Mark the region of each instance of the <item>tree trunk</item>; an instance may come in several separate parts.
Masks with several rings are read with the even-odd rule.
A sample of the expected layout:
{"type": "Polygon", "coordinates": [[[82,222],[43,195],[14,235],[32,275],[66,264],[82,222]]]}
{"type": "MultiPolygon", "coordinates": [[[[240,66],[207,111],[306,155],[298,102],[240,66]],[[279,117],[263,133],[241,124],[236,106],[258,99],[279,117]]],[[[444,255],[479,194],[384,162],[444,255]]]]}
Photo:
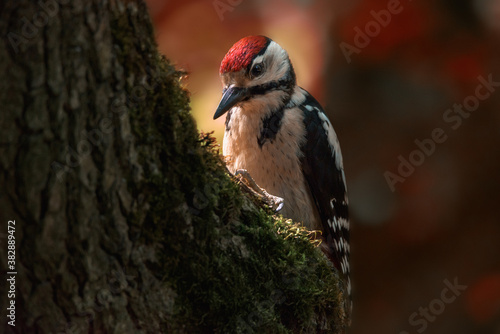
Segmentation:
{"type": "Polygon", "coordinates": [[[180,333],[343,332],[347,320],[342,311],[343,295],[339,290],[337,276],[309,240],[308,232],[281,218],[271,217],[242,194],[225,172],[210,135],[199,136],[189,112],[188,95],[178,83],[182,75],[158,54],[147,9],[143,1],[123,0],[14,0],[0,3],[0,33],[4,37],[0,52],[0,127],[0,178],[1,264],[8,274],[1,297],[2,329],[7,333],[180,333]]]}

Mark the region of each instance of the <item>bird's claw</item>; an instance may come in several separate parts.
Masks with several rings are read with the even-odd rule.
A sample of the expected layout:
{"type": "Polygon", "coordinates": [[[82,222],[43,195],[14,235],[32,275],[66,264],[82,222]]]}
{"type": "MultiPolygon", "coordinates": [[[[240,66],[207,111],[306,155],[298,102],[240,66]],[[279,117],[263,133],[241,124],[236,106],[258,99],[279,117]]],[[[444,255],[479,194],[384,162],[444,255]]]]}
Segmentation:
{"type": "Polygon", "coordinates": [[[242,183],[248,190],[258,197],[265,203],[270,206],[273,211],[278,212],[282,210],[284,205],[284,199],[280,197],[269,194],[267,191],[257,185],[257,184],[250,174],[246,169],[238,169],[234,174],[242,183]]]}

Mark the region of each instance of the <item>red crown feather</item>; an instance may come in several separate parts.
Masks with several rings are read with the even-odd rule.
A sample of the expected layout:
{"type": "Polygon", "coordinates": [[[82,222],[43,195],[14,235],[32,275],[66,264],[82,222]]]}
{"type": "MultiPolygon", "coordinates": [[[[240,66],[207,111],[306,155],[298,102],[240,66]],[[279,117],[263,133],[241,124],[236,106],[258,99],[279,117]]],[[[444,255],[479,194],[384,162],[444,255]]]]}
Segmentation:
{"type": "Polygon", "coordinates": [[[251,62],[253,58],[257,55],[267,46],[270,41],[267,37],[263,36],[249,36],[242,39],[235,43],[227,53],[221,63],[220,70],[220,74],[231,72],[236,72],[247,67],[251,62]]]}

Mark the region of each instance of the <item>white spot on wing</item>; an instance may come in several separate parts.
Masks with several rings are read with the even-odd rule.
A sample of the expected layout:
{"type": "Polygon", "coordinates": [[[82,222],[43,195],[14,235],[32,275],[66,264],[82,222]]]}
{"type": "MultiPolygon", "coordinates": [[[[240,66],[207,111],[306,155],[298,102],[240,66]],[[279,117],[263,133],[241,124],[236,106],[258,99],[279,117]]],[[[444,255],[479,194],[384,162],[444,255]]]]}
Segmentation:
{"type": "Polygon", "coordinates": [[[338,200],[334,197],[335,198],[331,198],[330,203],[331,208],[334,209],[335,204],[337,201],[338,200]]]}
{"type": "Polygon", "coordinates": [[[347,262],[347,258],[348,257],[344,256],[341,261],[342,272],[345,274],[348,274],[350,270],[348,261],[347,262]]]}
{"type": "Polygon", "coordinates": [[[348,220],[342,217],[338,217],[338,219],[335,219],[335,221],[337,224],[339,228],[344,229],[348,231],[349,229],[349,224],[348,220]]]}
{"type": "Polygon", "coordinates": [[[337,167],[342,171],[344,185],[345,183],[345,177],[343,172],[343,168],[342,157],[340,146],[337,136],[328,118],[324,112],[318,110],[318,115],[322,122],[323,128],[327,134],[328,142],[332,152],[332,156],[335,155],[336,163],[337,167]]]}

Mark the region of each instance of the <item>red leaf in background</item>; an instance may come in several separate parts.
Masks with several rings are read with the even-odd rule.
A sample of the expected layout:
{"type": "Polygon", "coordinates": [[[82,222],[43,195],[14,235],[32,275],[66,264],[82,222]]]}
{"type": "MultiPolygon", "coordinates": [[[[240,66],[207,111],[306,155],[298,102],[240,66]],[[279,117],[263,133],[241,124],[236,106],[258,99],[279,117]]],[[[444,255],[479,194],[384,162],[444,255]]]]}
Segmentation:
{"type": "MultiPolygon", "coordinates": [[[[477,80],[478,76],[486,74],[485,73],[483,54],[480,50],[470,50],[466,53],[449,55],[445,68],[448,76],[454,81],[467,85],[468,84],[473,84],[477,85],[477,80]]],[[[462,45],[468,45],[473,48],[476,46],[467,42],[462,45]]]]}
{"type": "Polygon", "coordinates": [[[433,28],[435,24],[432,13],[428,5],[418,5],[404,1],[400,1],[397,14],[391,14],[390,21],[385,27],[379,24],[372,14],[388,10],[388,0],[382,0],[370,1],[365,0],[353,11],[342,18],[339,23],[339,32],[341,41],[355,46],[354,41],[356,34],[355,28],[358,27],[365,33],[367,25],[371,22],[376,22],[380,27],[380,33],[374,37],[370,37],[370,42],[357,56],[362,59],[376,61],[385,59],[392,53],[402,46],[406,46],[415,43],[419,43],[433,28]]]}
{"type": "Polygon", "coordinates": [[[496,318],[497,320],[500,315],[500,273],[496,274],[492,274],[479,279],[471,286],[469,288],[466,296],[467,310],[473,319],[480,323],[485,323],[496,318]]]}

